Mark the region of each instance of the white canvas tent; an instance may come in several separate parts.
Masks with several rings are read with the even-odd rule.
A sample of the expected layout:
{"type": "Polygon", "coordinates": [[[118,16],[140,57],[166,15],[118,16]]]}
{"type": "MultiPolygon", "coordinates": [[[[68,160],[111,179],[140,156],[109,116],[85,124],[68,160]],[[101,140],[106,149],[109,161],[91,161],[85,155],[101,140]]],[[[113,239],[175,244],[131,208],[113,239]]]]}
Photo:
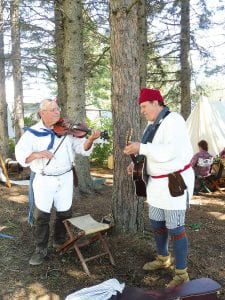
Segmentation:
{"type": "Polygon", "coordinates": [[[209,151],[210,153],[215,156],[225,147],[225,101],[213,100],[203,99],[198,102],[188,118],[186,122],[194,151],[194,153],[198,152],[198,143],[201,139],[208,141],[209,151]]]}

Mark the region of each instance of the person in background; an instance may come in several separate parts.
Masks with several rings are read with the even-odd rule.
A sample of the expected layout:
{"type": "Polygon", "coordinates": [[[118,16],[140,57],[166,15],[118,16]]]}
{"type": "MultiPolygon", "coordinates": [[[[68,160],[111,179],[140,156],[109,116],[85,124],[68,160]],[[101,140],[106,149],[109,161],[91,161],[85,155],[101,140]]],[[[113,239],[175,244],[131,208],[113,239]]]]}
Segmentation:
{"type": "Polygon", "coordinates": [[[208,145],[207,141],[203,140],[202,140],[198,142],[199,152],[198,152],[193,156],[191,160],[191,164],[194,170],[195,174],[195,176],[205,177],[210,176],[211,167],[213,160],[213,155],[211,155],[208,151],[208,145]]]}
{"type": "Polygon", "coordinates": [[[50,227],[49,226],[52,208],[54,207],[56,211],[56,217],[54,225],[53,245],[57,246],[63,243],[66,237],[66,232],[63,220],[72,216],[73,176],[72,168],[75,154],[79,154],[87,156],[91,153],[94,140],[100,136],[100,132],[96,131],[92,131],[91,135],[88,137],[79,138],[68,135],[64,137],[57,136],[54,132],[53,128],[60,118],[60,109],[56,101],[49,99],[44,99],[40,104],[38,113],[41,119],[37,124],[26,130],[16,145],[15,150],[16,160],[24,167],[30,167],[31,171],[35,174],[32,185],[34,196],[34,238],[36,246],[34,253],[29,261],[30,265],[39,265],[44,262],[47,255],[47,251],[50,227]],[[60,148],[57,148],[61,142],[60,148]]]}
{"type": "Polygon", "coordinates": [[[210,186],[209,185],[209,180],[211,177],[211,168],[213,161],[213,157],[208,151],[208,145],[207,141],[203,140],[202,140],[198,142],[199,152],[196,153],[191,160],[191,164],[194,170],[195,174],[195,180],[194,193],[196,196],[200,192],[207,192],[207,193],[212,191],[210,186]]]}
{"type": "MultiPolygon", "coordinates": [[[[185,216],[188,203],[193,194],[194,180],[194,173],[190,163],[193,153],[191,143],[188,134],[185,121],[181,115],[175,112],[171,112],[165,105],[164,100],[159,90],[147,88],[143,88],[140,93],[139,98],[139,104],[142,112],[149,124],[145,131],[141,142],[133,142],[124,148],[125,155],[145,155],[147,163],[147,172],[149,176],[146,189],[147,193],[147,202],[149,206],[149,217],[151,225],[153,229],[157,252],[157,256],[155,260],[146,263],[143,267],[145,271],[152,271],[169,268],[174,264],[168,249],[169,237],[172,239],[173,251],[175,258],[175,275],[172,280],[167,286],[172,288],[189,280],[187,269],[188,241],[185,229],[185,216]],[[169,188],[169,175],[175,172],[180,175],[186,186],[181,196],[173,196],[169,188]]],[[[132,174],[133,163],[128,166],[128,175],[132,174]]]]}
{"type": "Polygon", "coordinates": [[[225,147],[219,154],[220,158],[225,158],[225,147]]]}

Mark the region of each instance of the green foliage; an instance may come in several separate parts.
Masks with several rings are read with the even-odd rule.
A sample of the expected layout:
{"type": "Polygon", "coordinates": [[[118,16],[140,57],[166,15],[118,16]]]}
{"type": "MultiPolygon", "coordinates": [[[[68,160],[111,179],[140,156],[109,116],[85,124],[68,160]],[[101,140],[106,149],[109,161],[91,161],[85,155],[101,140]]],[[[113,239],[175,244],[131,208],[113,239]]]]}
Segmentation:
{"type": "Polygon", "coordinates": [[[15,158],[15,139],[13,138],[9,138],[8,141],[8,156],[13,159],[15,158]]]}
{"type": "Polygon", "coordinates": [[[109,139],[103,143],[95,144],[94,149],[90,157],[92,163],[96,164],[100,166],[104,166],[108,158],[112,153],[112,147],[113,149],[112,140],[112,119],[110,118],[101,118],[103,119],[94,120],[96,121],[87,120],[88,126],[95,129],[103,131],[107,130],[109,137],[109,139]]]}
{"type": "Polygon", "coordinates": [[[84,51],[85,59],[86,81],[86,95],[87,105],[91,105],[97,108],[102,109],[111,109],[111,103],[110,99],[111,93],[111,71],[109,67],[110,63],[110,55],[109,38],[107,34],[100,31],[98,25],[98,21],[91,15],[93,11],[88,8],[84,12],[84,51]]]}
{"type": "Polygon", "coordinates": [[[216,155],[213,159],[213,163],[215,164],[220,162],[221,159],[219,155],[216,155]]]}
{"type": "MultiPolygon", "coordinates": [[[[15,139],[13,138],[9,138],[8,141],[8,156],[13,159],[15,159],[15,139]]],[[[37,122],[36,114],[34,113],[28,116],[24,117],[24,125],[29,127],[33,125],[37,122]]]]}
{"type": "Polygon", "coordinates": [[[111,148],[110,144],[96,144],[92,154],[90,158],[93,163],[98,165],[99,166],[103,166],[105,165],[108,158],[112,151],[111,152],[111,148]]]}
{"type": "Polygon", "coordinates": [[[32,114],[28,116],[24,117],[24,125],[29,127],[35,124],[37,121],[35,114],[34,112],[33,114],[32,114]]]}

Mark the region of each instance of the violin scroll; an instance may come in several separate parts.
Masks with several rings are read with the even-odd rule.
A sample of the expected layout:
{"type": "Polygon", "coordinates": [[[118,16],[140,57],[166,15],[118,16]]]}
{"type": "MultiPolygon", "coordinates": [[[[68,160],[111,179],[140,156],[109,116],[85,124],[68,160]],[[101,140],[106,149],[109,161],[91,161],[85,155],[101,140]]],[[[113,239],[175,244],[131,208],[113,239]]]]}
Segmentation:
{"type": "Polygon", "coordinates": [[[109,135],[107,130],[105,130],[101,132],[100,137],[101,138],[104,140],[108,140],[109,139],[109,135]]]}

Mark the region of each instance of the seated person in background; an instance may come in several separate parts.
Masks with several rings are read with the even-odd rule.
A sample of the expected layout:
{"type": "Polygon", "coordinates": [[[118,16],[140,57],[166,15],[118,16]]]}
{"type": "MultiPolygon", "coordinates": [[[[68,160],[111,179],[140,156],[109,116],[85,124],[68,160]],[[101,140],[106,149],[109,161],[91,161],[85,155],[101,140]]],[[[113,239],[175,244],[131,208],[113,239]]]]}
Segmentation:
{"type": "Polygon", "coordinates": [[[211,174],[211,166],[213,162],[213,157],[208,151],[208,144],[205,140],[201,140],[198,144],[199,150],[200,151],[196,153],[191,160],[191,164],[194,170],[195,174],[195,185],[194,192],[198,192],[203,189],[204,190],[208,192],[210,191],[205,184],[205,183],[200,180],[201,178],[205,178],[210,176],[211,174]]]}
{"type": "Polygon", "coordinates": [[[219,154],[220,158],[225,158],[225,146],[224,148],[219,154]]]}
{"type": "Polygon", "coordinates": [[[208,144],[205,140],[201,140],[198,144],[199,150],[193,157],[191,161],[191,164],[194,170],[196,176],[205,177],[209,176],[210,174],[211,166],[213,161],[213,157],[208,151],[208,144]]]}

